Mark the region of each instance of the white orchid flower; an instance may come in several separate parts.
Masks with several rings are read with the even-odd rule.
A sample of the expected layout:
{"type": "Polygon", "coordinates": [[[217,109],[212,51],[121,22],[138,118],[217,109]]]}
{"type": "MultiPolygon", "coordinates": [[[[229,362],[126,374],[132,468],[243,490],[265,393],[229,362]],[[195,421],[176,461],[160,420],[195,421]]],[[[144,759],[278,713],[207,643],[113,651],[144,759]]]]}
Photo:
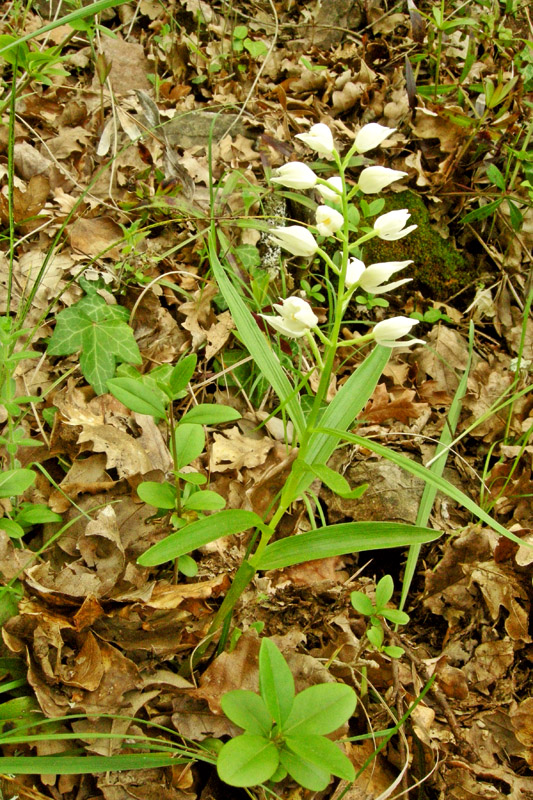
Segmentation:
{"type": "Polygon", "coordinates": [[[355,148],[358,153],[364,153],[379,146],[385,139],[395,132],[396,128],[389,128],[376,123],[369,123],[361,128],[357,134],[355,140],[355,148]]]}
{"type": "Polygon", "coordinates": [[[407,260],[400,262],[381,262],[373,264],[366,268],[362,273],[358,282],[361,288],[365,291],[372,294],[379,294],[387,291],[391,291],[412,280],[411,278],[406,278],[394,281],[390,283],[385,283],[394,273],[414,262],[411,260],[407,260]]]}
{"type": "Polygon", "coordinates": [[[342,185],[342,178],[339,176],[334,176],[326,180],[327,185],[317,184],[316,188],[323,199],[332,202],[337,203],[341,203],[342,185]]]}
{"type": "Polygon", "coordinates": [[[376,343],[386,347],[392,348],[402,346],[409,346],[418,343],[424,344],[424,341],[419,339],[401,340],[401,337],[409,333],[412,327],[418,323],[418,321],[404,316],[399,316],[381,321],[375,325],[372,332],[376,343]]]}
{"type": "Polygon", "coordinates": [[[311,168],[301,162],[295,161],[286,164],[277,169],[275,176],[270,179],[272,183],[276,183],[289,188],[305,190],[314,187],[317,181],[317,177],[311,168]]]}
{"type": "Polygon", "coordinates": [[[318,244],[314,237],[308,229],[302,226],[295,225],[284,227],[275,227],[270,230],[270,237],[274,243],[287,250],[292,254],[296,256],[310,257],[315,254],[318,248],[318,244]]]}
{"type": "Polygon", "coordinates": [[[350,288],[354,285],[359,283],[360,279],[366,268],[364,263],[360,259],[354,258],[348,259],[345,281],[346,288],[350,288]]]}
{"type": "Polygon", "coordinates": [[[318,319],[308,302],[298,297],[289,297],[280,304],[273,304],[274,309],[278,312],[278,316],[260,315],[273,328],[280,333],[291,338],[299,338],[303,336],[318,324],[318,319]]]}
{"type": "Polygon", "coordinates": [[[331,156],[335,149],[333,138],[330,128],[325,123],[317,123],[311,127],[308,133],[297,134],[296,137],[305,143],[311,149],[320,154],[331,156]]]}
{"type": "Polygon", "coordinates": [[[330,236],[339,230],[344,225],[344,217],[340,212],[328,206],[322,205],[317,207],[316,212],[316,226],[320,235],[325,236],[330,236]]]}
{"type": "Polygon", "coordinates": [[[379,238],[388,241],[393,241],[402,238],[407,235],[418,227],[417,225],[412,225],[405,228],[407,221],[411,215],[407,209],[400,209],[391,211],[378,217],[375,221],[373,226],[379,238]]]}
{"type": "Polygon", "coordinates": [[[359,177],[358,184],[359,189],[365,194],[379,193],[382,189],[407,175],[407,173],[402,171],[387,168],[380,166],[371,166],[363,169],[359,177]]]}

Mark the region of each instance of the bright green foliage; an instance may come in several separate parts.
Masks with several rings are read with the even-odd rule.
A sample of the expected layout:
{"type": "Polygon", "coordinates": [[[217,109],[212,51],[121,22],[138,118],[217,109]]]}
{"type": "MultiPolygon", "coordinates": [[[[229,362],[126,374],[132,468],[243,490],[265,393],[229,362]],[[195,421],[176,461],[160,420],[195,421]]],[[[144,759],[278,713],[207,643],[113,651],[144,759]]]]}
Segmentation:
{"type": "Polygon", "coordinates": [[[393,578],[387,574],[377,583],[375,595],[375,603],[364,593],[357,591],[352,592],[350,596],[352,605],[359,613],[369,617],[370,625],[366,632],[367,639],[378,651],[383,652],[393,658],[399,658],[404,652],[403,648],[396,646],[383,645],[384,633],[380,617],[384,618],[396,625],[409,623],[409,616],[403,611],[388,608],[387,605],[392,597],[394,590],[393,578]]]}
{"type": "Polygon", "coordinates": [[[81,351],[80,366],[84,376],[98,394],[103,394],[108,390],[107,383],[114,375],[117,361],[138,364],[142,359],[131,328],[127,324],[129,313],[126,308],[116,305],[108,305],[102,297],[95,293],[91,293],[74,305],[61,311],[58,315],[55,329],[48,346],[48,355],[65,355],[81,351]]]}
{"type": "Polygon", "coordinates": [[[313,791],[321,791],[326,788],[332,774],[344,780],[354,780],[355,776],[353,765],[337,745],[323,736],[336,730],[352,716],[356,703],[356,697],[352,688],[344,684],[329,683],[312,686],[295,696],[293,676],[283,656],[271,640],[264,639],[261,645],[259,659],[259,695],[249,691],[237,690],[226,693],[221,700],[223,711],[229,719],[243,729],[244,733],[225,744],[219,751],[217,767],[220,778],[230,785],[242,787],[257,785],[268,780],[280,781],[288,774],[302,786],[313,791]]]}

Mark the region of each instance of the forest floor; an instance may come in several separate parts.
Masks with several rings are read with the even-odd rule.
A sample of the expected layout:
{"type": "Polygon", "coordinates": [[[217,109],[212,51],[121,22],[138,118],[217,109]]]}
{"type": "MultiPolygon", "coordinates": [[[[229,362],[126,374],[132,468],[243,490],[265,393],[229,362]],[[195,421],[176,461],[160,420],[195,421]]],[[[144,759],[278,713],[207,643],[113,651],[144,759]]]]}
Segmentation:
{"type": "MultiPolygon", "coordinates": [[[[531,258],[533,239],[532,89],[533,29],[528,4],[507,0],[432,3],[266,0],[139,0],[39,33],[42,27],[74,10],[71,4],[4,3],[0,52],[14,36],[37,35],[3,55],[0,293],[1,335],[0,455],[9,480],[34,474],[21,491],[0,491],[0,574],[3,578],[0,721],[3,757],[70,757],[74,744],[59,735],[75,733],[77,754],[113,756],[148,722],[195,743],[239,733],[221,712],[220,699],[229,689],[257,689],[260,638],[270,636],[288,660],[298,690],[326,681],[346,682],[360,695],[343,747],[356,769],[370,762],[352,786],[336,779],[316,794],[286,779],[274,787],[278,796],[367,800],[383,797],[533,799],[533,652],[531,615],[533,550],[531,258]],[[250,541],[247,533],[224,537],[195,550],[178,575],[173,563],[141,567],[136,559],[173,530],[167,514],[142,501],[136,491],[142,481],[162,482],[173,468],[165,426],[152,416],[131,411],[104,388],[110,375],[146,374],[195,352],[198,362],[185,396],[173,404],[176,419],[196,402],[232,407],[239,420],[206,428],[206,445],[193,464],[231,509],[249,509],[264,517],[290,468],[276,396],[250,358],[210,269],[206,238],[212,214],[228,245],[227,262],[255,311],[268,311],[279,296],[304,291],[319,318],[328,289],[314,261],[273,252],[258,221],[281,215],[307,223],[306,211],[267,181],[274,170],[290,160],[312,162],[306,145],[294,137],[319,121],[330,126],[340,152],[348,150],[361,126],[374,121],[396,130],[372,157],[407,176],[384,193],[386,210],[408,208],[419,229],[403,240],[368,245],[368,263],[411,258],[410,283],[385,297],[357,296],[351,307],[354,317],[374,323],[390,312],[420,318],[416,333],[426,344],[396,349],[357,424],[357,433],[425,465],[432,458],[465,370],[468,379],[444,476],[524,544],[506,538],[449,497],[437,495],[428,524],[443,534],[422,548],[404,607],[411,620],[396,631],[386,627],[386,642],[404,648],[400,659],[372,649],[364,637],[367,622],[350,604],[350,592],[372,593],[384,574],[395,579],[394,608],[399,606],[408,548],[338,555],[257,574],[235,609],[225,653],[211,645],[192,672],[186,668],[206,635],[250,541]],[[57,320],[85,296],[102,305],[103,322],[47,351],[57,320]],[[408,720],[374,757],[380,738],[356,738],[390,728],[410,708],[408,720]],[[36,739],[8,739],[16,722],[34,720],[36,739]],[[433,675],[430,690],[411,708],[433,675]]],[[[220,782],[213,766],[202,763],[80,774],[18,774],[0,764],[4,797],[64,800],[223,800],[247,795],[220,782]]],[[[366,521],[416,523],[425,483],[358,443],[337,449],[328,464],[355,486],[369,484],[360,499],[343,499],[316,481],[315,501],[328,524],[366,521]]],[[[304,530],[309,507],[298,501],[281,522],[281,536],[304,530]]],[[[339,387],[361,359],[356,354],[338,366],[339,387]]]]}

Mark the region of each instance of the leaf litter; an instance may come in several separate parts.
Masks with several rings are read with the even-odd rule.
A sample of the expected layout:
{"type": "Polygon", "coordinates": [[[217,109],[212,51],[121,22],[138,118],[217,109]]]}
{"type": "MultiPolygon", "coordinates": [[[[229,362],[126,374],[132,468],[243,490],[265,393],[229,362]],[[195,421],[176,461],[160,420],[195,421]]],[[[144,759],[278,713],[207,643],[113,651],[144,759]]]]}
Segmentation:
{"type": "MultiPolygon", "coordinates": [[[[465,254],[472,283],[437,299],[417,288],[403,299],[408,312],[443,308],[454,324],[441,320],[426,334],[428,346],[393,358],[359,421],[361,431],[425,464],[431,459],[468,357],[468,320],[476,319],[478,338],[458,433],[447,467],[449,480],[475,495],[477,472],[494,517],[529,542],[531,535],[531,449],[510,445],[531,428],[531,401],[526,393],[513,403],[512,415],[498,405],[531,378],[531,322],[523,333],[518,299],[526,288],[531,246],[531,207],[515,183],[494,217],[479,211],[493,200],[485,162],[513,136],[524,109],[518,85],[504,99],[497,127],[459,102],[456,93],[422,91],[431,81],[430,69],[428,28],[412,2],[406,15],[377,0],[362,8],[351,2],[276,4],[277,25],[268,3],[244,4],[234,12],[245,20],[252,40],[278,44],[266,61],[236,50],[226,5],[188,0],[176,6],[177,32],[169,33],[170,10],[147,0],[108,11],[107,28],[121,30],[115,38],[99,36],[98,51],[111,70],[102,84],[83,35],[67,43],[68,75],[38,84],[18,98],[14,148],[15,186],[10,202],[3,171],[0,216],[6,228],[11,201],[15,236],[12,300],[22,304],[62,223],[68,223],[30,306],[27,321],[52,342],[37,364],[21,359],[14,374],[19,395],[47,391],[47,419],[25,418],[26,433],[45,444],[36,460],[46,469],[24,499],[46,503],[68,526],[57,539],[58,522],[43,523],[18,547],[0,530],[0,572],[5,582],[19,579],[17,601],[3,627],[3,656],[15,657],[25,668],[34,708],[51,719],[82,712],[87,719],[58,722],[58,731],[76,733],[86,753],[112,755],[121,745],[105,734],[135,735],[140,724],[101,716],[110,713],[157,722],[196,742],[239,732],[221,713],[220,696],[231,687],[257,689],[258,624],[282,646],[299,688],[337,679],[361,689],[363,667],[374,692],[352,720],[352,736],[391,725],[387,702],[404,711],[435,672],[439,689],[422,699],[405,731],[412,754],[404,789],[422,780],[428,799],[532,795],[531,662],[529,552],[473,524],[464,512],[437,498],[433,513],[447,536],[424,552],[408,607],[412,623],[398,638],[408,654],[395,666],[381,653],[360,653],[365,622],[348,604],[354,587],[371,595],[381,574],[401,575],[402,553],[328,558],[261,575],[241,600],[230,650],[201,663],[192,683],[178,674],[203,639],[249,542],[243,533],[201,548],[197,578],[175,580],[171,567],[140,568],[135,559],[169,532],[168,520],[140,501],[135,490],[142,480],[163,481],[172,464],[163,429],[150,417],[130,412],[104,390],[118,362],[124,370],[174,364],[186,350],[199,353],[196,400],[235,406],[244,416],[240,424],[209,429],[207,454],[194,461],[228,505],[265,514],[286,479],[293,454],[283,443],[284,427],[267,386],[255,391],[234,335],[232,321],[206,268],[202,230],[209,203],[209,138],[214,179],[242,172],[216,199],[221,229],[235,249],[258,242],[239,223],[250,207],[256,214],[265,172],[304,152],[294,136],[309,122],[327,121],[340,141],[350,145],[360,124],[375,120],[398,129],[383,151],[384,165],[405,171],[423,197],[435,228],[465,254]],[[82,292],[74,278],[92,271],[107,278],[94,293],[82,292]],[[69,328],[70,345],[53,345],[61,324],[69,328]],[[136,220],[152,228],[148,237],[135,239],[136,220]],[[403,66],[406,57],[417,69],[410,79],[403,66]],[[217,104],[234,106],[217,117],[217,104]],[[68,368],[74,375],[53,386],[68,368]],[[457,221],[474,212],[474,224],[457,221]]],[[[360,500],[338,498],[316,480],[316,499],[329,520],[415,521],[423,484],[361,447],[344,447],[328,462],[354,486],[370,484],[360,500]]],[[[20,797],[103,797],[108,800],[165,796],[165,800],[217,800],[228,792],[202,769],[176,767],[93,776],[40,776],[14,784],[20,797]]],[[[467,38],[468,23],[443,37],[441,80],[468,93],[511,78],[507,50],[467,38]]],[[[353,800],[386,795],[404,768],[405,745],[394,738],[344,796],[353,800]]],[[[307,529],[305,509],[297,508],[281,522],[283,536],[307,529]]],[[[374,744],[353,742],[345,749],[357,769],[372,754],[374,744]]],[[[0,310],[6,313],[8,253],[2,249],[0,310]]],[[[20,746],[24,754],[60,753],[64,746],[42,743],[20,746]]],[[[27,11],[25,33],[48,21],[45,9],[27,11]]],[[[258,277],[235,257],[235,269],[246,286],[258,277]]],[[[471,3],[468,12],[487,27],[482,4],[471,3]]],[[[532,34],[526,13],[517,16],[524,39],[532,34]]],[[[339,386],[355,365],[349,361],[338,369],[339,386]]],[[[292,286],[301,277],[290,267],[285,277],[292,286]]]]}

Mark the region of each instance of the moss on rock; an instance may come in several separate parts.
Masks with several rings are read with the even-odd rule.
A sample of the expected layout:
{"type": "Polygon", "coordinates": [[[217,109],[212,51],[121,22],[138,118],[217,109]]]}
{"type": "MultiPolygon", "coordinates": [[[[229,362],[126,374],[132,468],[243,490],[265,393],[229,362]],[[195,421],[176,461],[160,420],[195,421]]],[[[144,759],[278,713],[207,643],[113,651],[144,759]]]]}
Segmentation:
{"type": "Polygon", "coordinates": [[[472,281],[475,275],[463,256],[450,242],[442,237],[430,224],[430,215],[421,197],[410,191],[405,191],[387,195],[383,213],[394,210],[406,208],[412,214],[407,224],[418,224],[417,230],[402,239],[390,242],[375,238],[364,246],[363,260],[368,264],[385,261],[399,261],[411,259],[415,262],[402,272],[402,276],[413,278],[413,282],[408,285],[409,289],[419,289],[426,297],[436,300],[445,300],[472,281]]]}

